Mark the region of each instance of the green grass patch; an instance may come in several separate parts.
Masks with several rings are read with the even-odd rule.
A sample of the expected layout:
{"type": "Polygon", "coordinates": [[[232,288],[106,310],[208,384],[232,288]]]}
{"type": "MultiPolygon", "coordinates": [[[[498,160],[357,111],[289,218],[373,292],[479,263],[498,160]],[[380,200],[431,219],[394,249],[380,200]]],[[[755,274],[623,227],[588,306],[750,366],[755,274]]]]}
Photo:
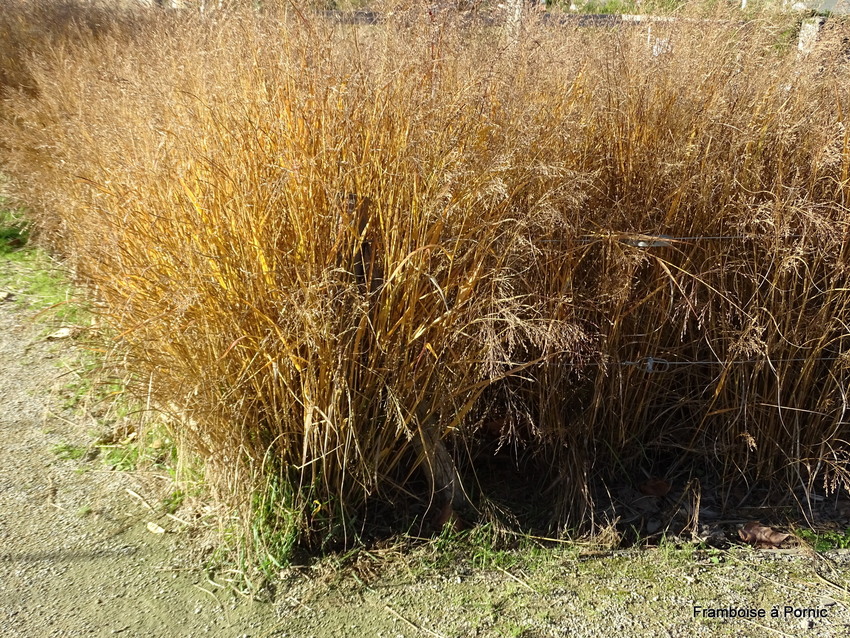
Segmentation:
{"type": "Polygon", "coordinates": [[[30,234],[30,223],[20,215],[8,207],[2,198],[0,198],[0,256],[4,256],[14,252],[19,251],[28,243],[30,234]]]}
{"type": "Polygon", "coordinates": [[[167,513],[174,514],[181,506],[185,500],[186,496],[186,492],[181,489],[176,489],[161,501],[162,506],[167,513]]]}
{"type": "Polygon", "coordinates": [[[83,446],[73,445],[68,443],[64,443],[55,446],[52,451],[59,458],[63,460],[80,460],[87,454],[87,448],[83,446]]]}
{"type": "Polygon", "coordinates": [[[40,311],[39,319],[65,325],[85,326],[91,322],[91,315],[84,302],[75,296],[73,287],[60,264],[50,257],[45,250],[32,243],[31,238],[32,224],[22,211],[13,207],[0,196],[0,291],[11,294],[14,302],[31,310],[40,311]]]}
{"type": "Polygon", "coordinates": [[[589,0],[588,2],[577,5],[580,13],[597,15],[600,14],[607,14],[616,15],[640,13],[635,2],[627,0],[589,0]]]}
{"type": "MultiPolygon", "coordinates": [[[[101,450],[103,462],[113,470],[122,471],[133,471],[139,469],[159,470],[174,475],[177,461],[177,448],[170,434],[164,426],[155,423],[142,425],[132,428],[123,438],[103,442],[97,446],[101,450]]],[[[174,500],[171,504],[176,509],[183,498],[183,492],[173,496],[174,500]]],[[[120,412],[126,412],[126,408],[117,410],[116,414],[120,412]]],[[[118,420],[127,421],[126,417],[118,420]]]]}
{"type": "Polygon", "coordinates": [[[131,471],[137,468],[139,459],[141,455],[138,446],[132,445],[117,445],[113,446],[101,446],[104,452],[103,461],[111,469],[119,471],[131,471]]]}
{"type": "Polygon", "coordinates": [[[813,549],[818,552],[823,552],[836,549],[850,549],[850,528],[847,528],[843,531],[817,531],[810,529],[800,529],[796,533],[800,538],[812,545],[813,549]]]}

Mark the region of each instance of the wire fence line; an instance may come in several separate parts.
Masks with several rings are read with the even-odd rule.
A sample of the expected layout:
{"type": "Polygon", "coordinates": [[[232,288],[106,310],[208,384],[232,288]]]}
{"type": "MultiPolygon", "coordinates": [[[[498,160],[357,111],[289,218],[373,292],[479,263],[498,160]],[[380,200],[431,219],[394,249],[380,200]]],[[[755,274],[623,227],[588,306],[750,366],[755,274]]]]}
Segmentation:
{"type": "MultiPolygon", "coordinates": [[[[612,234],[582,235],[575,238],[581,243],[591,243],[606,239],[613,239],[629,245],[643,248],[672,246],[678,243],[689,243],[707,240],[713,241],[752,240],[761,239],[763,235],[752,234],[748,235],[711,235],[689,236],[678,236],[632,233],[610,233],[612,234]]],[[[800,239],[808,236],[804,234],[796,233],[794,234],[782,234],[774,237],[781,239],[800,239]]],[[[541,239],[540,243],[555,243],[570,240],[568,239],[552,239],[541,239]]]]}
{"type": "Polygon", "coordinates": [[[850,365],[850,357],[842,356],[778,358],[742,359],[723,360],[719,359],[707,360],[672,360],[659,357],[647,356],[636,360],[613,361],[609,360],[603,361],[585,361],[581,363],[567,363],[569,367],[582,368],[587,366],[610,367],[637,367],[648,373],[668,372],[671,368],[704,365],[726,366],[744,364],[768,363],[772,365],[784,363],[802,363],[814,361],[836,361],[847,359],[850,365]]]}
{"type": "MultiPolygon", "coordinates": [[[[583,235],[559,238],[548,238],[535,240],[534,243],[564,243],[575,242],[583,244],[595,243],[605,240],[614,240],[627,245],[644,248],[669,247],[679,243],[684,244],[707,240],[719,241],[746,240],[752,241],[763,238],[764,235],[753,234],[749,235],[712,235],[690,236],[676,236],[634,233],[621,233],[614,232],[607,234],[583,235]]],[[[796,233],[776,235],[777,239],[801,239],[812,235],[796,233]]],[[[445,242],[474,241],[473,238],[452,237],[441,240],[445,242]]]]}
{"type": "Polygon", "coordinates": [[[767,357],[760,359],[709,360],[670,360],[662,358],[649,356],[633,361],[612,362],[605,365],[642,367],[648,373],[664,372],[669,371],[671,367],[707,365],[720,365],[725,366],[750,363],[761,363],[766,362],[772,364],[817,361],[836,361],[843,358],[839,356],[803,358],[799,357],[771,359],[767,357]]]}

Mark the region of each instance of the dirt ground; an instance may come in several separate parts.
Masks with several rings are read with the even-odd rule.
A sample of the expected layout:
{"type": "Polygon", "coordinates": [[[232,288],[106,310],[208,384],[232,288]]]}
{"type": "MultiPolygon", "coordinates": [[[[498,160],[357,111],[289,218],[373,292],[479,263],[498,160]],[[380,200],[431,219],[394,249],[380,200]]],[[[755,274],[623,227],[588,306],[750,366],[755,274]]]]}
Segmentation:
{"type": "Polygon", "coordinates": [[[91,446],[93,423],[78,420],[63,398],[70,373],[60,364],[75,346],[70,338],[51,340],[43,336],[44,324],[35,324],[25,304],[0,302],[0,542],[0,634],[7,636],[44,636],[117,635],[142,636],[257,635],[275,614],[270,605],[219,600],[196,586],[206,579],[185,559],[189,554],[175,534],[154,534],[146,528],[152,513],[137,496],[155,494],[164,478],[151,474],[110,471],[102,462],[62,459],[56,449],[91,446]]]}
{"type": "Polygon", "coordinates": [[[112,469],[92,452],[97,430],[107,426],[68,407],[69,366],[64,365],[78,347],[72,336],[48,339],[55,326],[46,331],[20,291],[3,290],[0,276],[0,465],[0,635],[25,637],[82,636],[344,637],[349,636],[417,637],[508,636],[527,638],[579,636],[850,636],[850,559],[845,551],[820,556],[806,550],[758,551],[743,547],[727,551],[652,550],[590,553],[573,547],[541,549],[533,555],[446,561],[439,543],[430,543],[406,556],[393,549],[364,552],[341,568],[332,559],[307,567],[291,567],[281,572],[279,581],[263,588],[263,602],[239,595],[222,584],[222,574],[204,571],[199,534],[162,513],[158,505],[171,479],[155,472],[125,472],[112,469]],[[89,449],[81,458],[63,458],[62,449],[89,449]]]}

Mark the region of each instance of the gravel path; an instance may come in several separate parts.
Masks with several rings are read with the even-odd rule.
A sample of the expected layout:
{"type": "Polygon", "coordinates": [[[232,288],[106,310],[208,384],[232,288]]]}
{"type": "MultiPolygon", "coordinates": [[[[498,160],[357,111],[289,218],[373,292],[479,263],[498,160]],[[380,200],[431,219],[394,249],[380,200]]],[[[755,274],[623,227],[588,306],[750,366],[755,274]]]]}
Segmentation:
{"type": "Polygon", "coordinates": [[[190,549],[178,534],[153,534],[146,524],[158,520],[129,490],[153,504],[163,489],[163,478],[150,474],[112,471],[98,461],[87,463],[60,458],[54,451],[57,446],[91,446],[93,439],[89,429],[97,424],[82,422],[63,406],[62,397],[68,378],[56,363],[73,355],[71,339],[49,341],[39,335],[44,326],[33,326],[30,313],[11,301],[0,302],[0,530],[0,635],[34,637],[91,635],[162,636],[225,636],[256,635],[273,613],[272,606],[214,597],[197,586],[206,579],[195,567],[190,549]]]}

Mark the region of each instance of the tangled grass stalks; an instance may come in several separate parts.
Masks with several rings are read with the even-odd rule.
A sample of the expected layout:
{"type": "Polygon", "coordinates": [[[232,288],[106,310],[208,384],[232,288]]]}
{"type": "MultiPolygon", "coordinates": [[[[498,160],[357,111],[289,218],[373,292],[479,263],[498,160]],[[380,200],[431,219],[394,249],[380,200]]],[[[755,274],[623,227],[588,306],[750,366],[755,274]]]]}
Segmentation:
{"type": "Polygon", "coordinates": [[[144,31],[148,17],[145,13],[130,10],[131,4],[117,11],[116,4],[103,0],[91,0],[83,4],[75,0],[10,0],[4,3],[3,17],[0,21],[0,92],[19,91],[31,96],[38,95],[38,87],[30,72],[30,63],[33,58],[43,55],[57,48],[91,45],[108,35],[114,38],[125,39],[144,31]]]}
{"type": "Polygon", "coordinates": [[[300,11],[148,18],[142,39],[111,35],[38,51],[25,70],[39,88],[37,96],[7,90],[2,127],[4,170],[14,175],[48,240],[63,251],[100,306],[144,391],[183,418],[178,439],[205,459],[209,480],[246,521],[274,531],[278,555],[297,542],[351,542],[368,528],[369,503],[423,501],[422,512],[437,524],[471,513],[490,487],[480,461],[489,441],[524,458],[528,483],[546,491],[554,524],[576,526],[593,520],[595,487],[654,470],[674,477],[698,465],[727,484],[768,482],[778,494],[848,487],[846,402],[848,294],[846,232],[850,161],[847,65],[798,57],[770,23],[671,23],[621,30],[559,29],[528,23],[519,42],[495,27],[407,9],[380,25],[340,25],[300,11]]]}

